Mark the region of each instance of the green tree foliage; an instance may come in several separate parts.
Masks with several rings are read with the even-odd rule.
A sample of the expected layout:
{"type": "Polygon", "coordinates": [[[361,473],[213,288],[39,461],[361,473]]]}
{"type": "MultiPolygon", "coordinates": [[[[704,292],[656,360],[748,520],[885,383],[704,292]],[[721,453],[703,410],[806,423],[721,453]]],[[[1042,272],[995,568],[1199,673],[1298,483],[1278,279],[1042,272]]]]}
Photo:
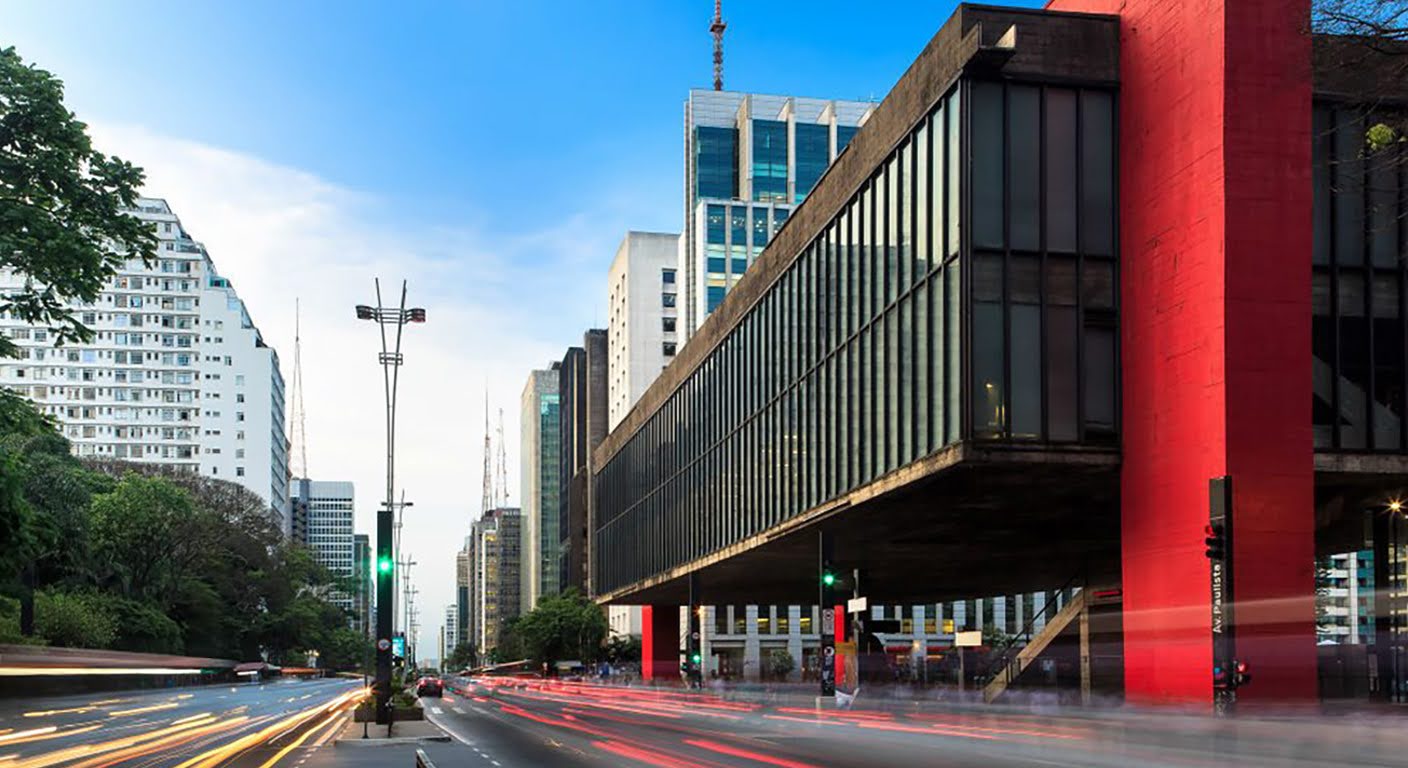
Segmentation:
{"type": "Polygon", "coordinates": [[[570,589],[560,595],[543,598],[536,608],[521,617],[514,623],[512,633],[520,644],[523,655],[538,663],[553,665],[558,661],[577,660],[588,663],[600,660],[604,654],[604,645],[609,627],[603,610],[574,589],[570,589]]]}
{"type": "Polygon", "coordinates": [[[117,636],[118,628],[118,619],[107,602],[92,593],[39,591],[35,597],[35,621],[37,634],[50,645],[80,648],[108,648],[117,636]]]}
{"type": "MultiPolygon", "coordinates": [[[[284,540],[262,499],[237,485],[164,468],[108,461],[83,463],[71,456],[69,443],[27,402],[0,389],[0,529],[8,546],[0,554],[0,592],[20,597],[19,569],[30,565],[41,596],[36,601],[37,642],[251,660],[266,656],[276,663],[302,664],[308,651],[317,650],[328,668],[355,669],[366,662],[370,644],[347,628],[347,615],[326,599],[334,582],[307,550],[284,540]]],[[[19,640],[18,601],[0,597],[0,641],[19,640]]]]}
{"type": "Polygon", "coordinates": [[[454,648],[446,661],[446,668],[453,672],[475,667],[479,664],[478,654],[474,644],[465,642],[459,644],[454,648]]]}
{"type": "Polygon", "coordinates": [[[612,637],[608,640],[605,651],[606,660],[613,664],[640,663],[642,654],[641,641],[639,637],[629,635],[612,637]]]}
{"type": "MultiPolygon", "coordinates": [[[[0,49],[0,267],[9,267],[28,277],[23,288],[0,297],[0,309],[22,320],[52,328],[59,343],[90,339],[91,333],[69,309],[76,303],[96,301],[102,286],[127,258],[153,259],[157,240],[151,227],[123,212],[135,205],[144,176],[140,168],[94,150],[86,128],[63,104],[63,83],[48,72],[25,64],[13,48],[0,49]]],[[[13,356],[17,347],[8,339],[0,337],[0,356],[13,356]]]]}
{"type": "Polygon", "coordinates": [[[796,668],[796,661],[787,649],[776,648],[770,652],[766,661],[766,668],[771,677],[781,680],[786,679],[796,668]]]}

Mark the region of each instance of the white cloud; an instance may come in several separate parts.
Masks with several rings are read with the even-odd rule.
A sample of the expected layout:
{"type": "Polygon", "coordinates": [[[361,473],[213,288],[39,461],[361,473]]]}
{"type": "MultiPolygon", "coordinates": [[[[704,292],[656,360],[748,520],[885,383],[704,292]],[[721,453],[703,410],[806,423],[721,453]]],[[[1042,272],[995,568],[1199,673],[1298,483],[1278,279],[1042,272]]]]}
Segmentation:
{"type": "Polygon", "coordinates": [[[373,302],[373,277],[381,276],[384,300],[395,301],[401,278],[409,282],[409,303],[428,309],[428,323],[407,328],[399,401],[397,483],[416,504],[407,514],[403,550],[419,562],[413,572],[421,615],[423,656],[434,656],[436,630],[454,593],[454,554],[480,506],[485,386],[493,408],[503,408],[511,503],[518,504],[518,401],[529,370],[559,358],[568,344],[580,344],[582,330],[603,316],[605,272],[621,232],[614,219],[580,212],[538,232],[501,234],[458,223],[425,227],[390,200],[336,186],[306,172],[191,141],[158,135],[140,126],[93,124],[94,145],[146,168],[148,195],[166,198],[193,237],[205,243],[220,273],[231,280],[269,344],[278,350],[287,383],[293,379],[295,298],[301,301],[308,462],[312,477],[356,482],[358,532],[374,533],[374,513],[385,490],[383,396],[375,325],[354,319],[353,305],[373,302]]]}

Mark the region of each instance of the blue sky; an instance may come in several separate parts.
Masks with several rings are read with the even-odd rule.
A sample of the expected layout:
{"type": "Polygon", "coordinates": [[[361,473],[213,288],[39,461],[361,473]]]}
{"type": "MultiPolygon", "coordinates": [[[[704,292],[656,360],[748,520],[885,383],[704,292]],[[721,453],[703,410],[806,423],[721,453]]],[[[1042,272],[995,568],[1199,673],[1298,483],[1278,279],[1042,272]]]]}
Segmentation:
{"type": "MultiPolygon", "coordinates": [[[[301,301],[310,476],[357,483],[357,530],[370,531],[381,477],[380,385],[372,329],[352,320],[350,306],[370,299],[372,277],[410,280],[412,301],[428,307],[431,321],[407,337],[397,475],[416,507],[407,520],[404,550],[420,563],[415,573],[428,643],[453,595],[453,556],[478,509],[486,397],[503,413],[510,490],[518,491],[518,401],[529,371],[557,359],[605,316],[607,268],[626,229],[678,231],[682,206],[682,105],[688,90],[712,82],[711,4],[705,0],[565,2],[235,2],[0,0],[0,43],[66,80],[68,105],[91,124],[96,145],[148,169],[148,193],[167,198],[192,235],[206,243],[221,274],[231,279],[292,380],[294,299],[301,301]]],[[[725,86],[732,90],[851,99],[882,98],[951,12],[955,3],[906,1],[871,5],[825,0],[726,2],[725,86]]]]}
{"type": "MultiPolygon", "coordinates": [[[[677,228],[681,105],[687,87],[707,87],[711,76],[710,2],[611,2],[286,3],[238,2],[6,3],[3,42],[18,44],[22,54],[66,78],[74,100],[104,119],[160,124],[161,130],[304,169],[340,185],[371,190],[396,200],[398,218],[482,217],[492,227],[524,227],[595,198],[612,210],[639,217],[638,228],[677,228]]],[[[849,98],[881,97],[952,10],[952,2],[889,2],[880,9],[848,2],[735,2],[726,3],[726,85],[729,89],[849,98]]]]}

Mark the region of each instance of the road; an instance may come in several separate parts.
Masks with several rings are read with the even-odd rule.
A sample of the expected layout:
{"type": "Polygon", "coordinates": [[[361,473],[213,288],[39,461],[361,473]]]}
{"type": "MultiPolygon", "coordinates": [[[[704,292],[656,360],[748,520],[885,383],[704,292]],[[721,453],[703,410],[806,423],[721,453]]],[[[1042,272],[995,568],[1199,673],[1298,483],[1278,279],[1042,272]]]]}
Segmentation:
{"type": "MultiPolygon", "coordinates": [[[[442,765],[499,768],[522,766],[658,766],[668,768],[741,766],[786,768],[917,765],[930,766],[1065,766],[1070,768],[1246,765],[1300,767],[1332,765],[1408,765],[1408,740],[1397,717],[1381,721],[1368,717],[1216,720],[1167,714],[1112,713],[1056,715],[909,707],[907,712],[876,710],[843,711],[731,701],[712,695],[566,684],[522,683],[459,681],[441,701],[427,700],[429,719],[451,734],[462,749],[442,765]]],[[[322,755],[307,768],[336,765],[322,755]]]]}
{"type": "Polygon", "coordinates": [[[451,742],[367,747],[368,742],[335,743],[362,688],[353,680],[303,681],[0,701],[0,768],[139,766],[143,768],[352,768],[411,765],[419,745],[439,767],[477,768],[651,766],[662,768],[807,768],[904,765],[1099,768],[1197,768],[1236,765],[1306,768],[1313,766],[1408,766],[1408,730],[1401,727],[1401,715],[1214,719],[1159,712],[1065,710],[1055,714],[860,701],[856,710],[819,709],[799,695],[785,704],[666,689],[622,688],[575,683],[487,679],[455,681],[444,697],[423,699],[429,721],[453,737],[451,742]]]}
{"type": "Polygon", "coordinates": [[[220,765],[257,767],[291,764],[335,736],[363,691],[359,681],[331,679],[90,694],[46,698],[0,700],[0,768],[21,768],[125,766],[199,768],[220,765]]]}

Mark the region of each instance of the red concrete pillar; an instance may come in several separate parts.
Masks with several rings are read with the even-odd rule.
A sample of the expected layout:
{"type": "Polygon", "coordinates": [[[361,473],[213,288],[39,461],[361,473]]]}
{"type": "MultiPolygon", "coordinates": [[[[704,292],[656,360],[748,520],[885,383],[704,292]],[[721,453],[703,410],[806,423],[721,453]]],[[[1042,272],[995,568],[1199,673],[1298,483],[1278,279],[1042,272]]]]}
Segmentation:
{"type": "Polygon", "coordinates": [[[680,675],[680,631],[679,606],[669,605],[646,605],[641,607],[642,647],[642,679],[659,681],[678,680],[680,675]]]}
{"type": "Polygon", "coordinates": [[[1223,474],[1232,476],[1238,653],[1254,666],[1254,683],[1239,692],[1239,699],[1313,699],[1317,694],[1313,607],[1314,485],[1310,403],[1311,95],[1308,0],[1053,0],[1048,8],[1121,15],[1120,190],[1123,420],[1122,519],[1126,693],[1132,702],[1211,702],[1209,575],[1200,532],[1208,517],[1207,480],[1223,474]]]}

